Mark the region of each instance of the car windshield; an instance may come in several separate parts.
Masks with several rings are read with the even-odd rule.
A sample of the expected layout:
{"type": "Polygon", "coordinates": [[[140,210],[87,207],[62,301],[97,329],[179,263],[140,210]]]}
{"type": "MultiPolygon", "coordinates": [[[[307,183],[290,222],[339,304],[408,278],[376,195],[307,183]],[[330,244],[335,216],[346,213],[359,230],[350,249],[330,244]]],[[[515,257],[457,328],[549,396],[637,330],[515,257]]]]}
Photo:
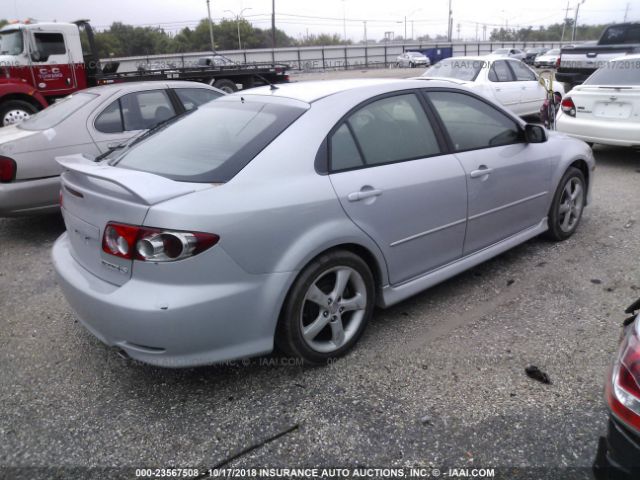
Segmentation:
{"type": "Polygon", "coordinates": [[[229,181],[272,141],[300,116],[307,108],[253,98],[234,97],[219,100],[201,106],[197,111],[170,125],[136,145],[114,162],[117,166],[156,174],[179,181],[221,183],[229,181]]]}
{"type": "Polygon", "coordinates": [[[612,26],[606,29],[598,43],[602,45],[621,44],[627,44],[640,43],[640,25],[636,24],[630,25],[622,25],[612,26]]]}
{"type": "Polygon", "coordinates": [[[36,131],[39,130],[44,130],[55,127],[57,125],[86,104],[98,97],[98,95],[84,92],[80,92],[68,96],[55,102],[55,103],[27,119],[18,125],[20,129],[36,131]]]}
{"type": "Polygon", "coordinates": [[[627,86],[640,86],[640,58],[626,60],[622,59],[609,62],[602,68],[593,73],[584,83],[586,85],[604,85],[627,86]]]}
{"type": "Polygon", "coordinates": [[[474,81],[478,75],[485,61],[479,60],[450,59],[448,60],[444,60],[429,68],[422,76],[432,78],[436,77],[447,78],[452,78],[467,81],[474,81]]]}
{"type": "Polygon", "coordinates": [[[560,49],[552,49],[547,52],[546,55],[556,55],[560,54],[560,49]]]}
{"type": "Polygon", "coordinates": [[[407,55],[413,57],[419,57],[423,56],[423,54],[418,52],[408,52],[407,55]]]}
{"type": "Polygon", "coordinates": [[[498,49],[493,52],[495,54],[508,54],[509,52],[509,50],[507,49],[498,49]]]}
{"type": "Polygon", "coordinates": [[[0,33],[0,54],[5,55],[17,55],[23,52],[23,38],[21,30],[10,30],[1,32],[0,33]]]}

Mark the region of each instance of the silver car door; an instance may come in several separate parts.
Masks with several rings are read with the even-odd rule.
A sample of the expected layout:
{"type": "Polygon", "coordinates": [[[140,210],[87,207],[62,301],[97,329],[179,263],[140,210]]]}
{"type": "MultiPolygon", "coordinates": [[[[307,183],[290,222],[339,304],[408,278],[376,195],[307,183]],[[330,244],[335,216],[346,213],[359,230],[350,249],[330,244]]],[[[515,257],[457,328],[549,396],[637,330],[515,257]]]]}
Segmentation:
{"type": "Polygon", "coordinates": [[[444,145],[437,137],[417,94],[404,92],[396,95],[386,96],[363,105],[337,126],[329,137],[330,177],[332,184],[347,215],[378,244],[386,258],[391,284],[398,284],[461,257],[465,230],[467,203],[466,183],[464,170],[454,155],[442,153],[444,145]]]}
{"type": "Polygon", "coordinates": [[[547,214],[546,208],[549,203],[551,178],[551,164],[547,144],[527,144],[523,139],[521,128],[516,121],[486,101],[469,94],[447,91],[430,91],[428,95],[450,138],[456,157],[461,161],[467,176],[469,202],[467,230],[464,251],[465,255],[489,246],[541,222],[547,214]]]}
{"type": "Polygon", "coordinates": [[[501,104],[512,111],[517,114],[521,114],[522,109],[520,104],[521,94],[521,89],[512,72],[509,68],[506,60],[495,60],[492,64],[489,71],[488,78],[492,85],[496,97],[501,104]]]}

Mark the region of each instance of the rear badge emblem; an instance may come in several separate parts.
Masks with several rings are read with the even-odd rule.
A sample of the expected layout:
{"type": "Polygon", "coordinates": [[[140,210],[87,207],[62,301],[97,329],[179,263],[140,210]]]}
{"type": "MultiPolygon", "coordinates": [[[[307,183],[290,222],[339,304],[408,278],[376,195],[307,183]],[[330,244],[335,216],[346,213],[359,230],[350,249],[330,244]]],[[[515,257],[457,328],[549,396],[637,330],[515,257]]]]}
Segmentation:
{"type": "Polygon", "coordinates": [[[106,268],[112,270],[125,274],[127,274],[129,270],[128,271],[128,267],[124,266],[120,266],[106,261],[105,260],[101,260],[102,265],[106,268]]]}

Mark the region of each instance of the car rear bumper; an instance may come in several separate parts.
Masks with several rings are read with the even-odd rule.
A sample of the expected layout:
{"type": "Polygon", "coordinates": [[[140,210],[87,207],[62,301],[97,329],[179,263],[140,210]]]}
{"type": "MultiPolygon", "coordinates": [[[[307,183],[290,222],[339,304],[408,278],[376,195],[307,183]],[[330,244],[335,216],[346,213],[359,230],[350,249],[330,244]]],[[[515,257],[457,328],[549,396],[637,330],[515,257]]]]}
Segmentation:
{"type": "Polygon", "coordinates": [[[101,279],[81,266],[73,257],[70,243],[65,232],[53,246],[52,257],[58,281],[67,300],[84,326],[106,345],[121,348],[130,357],[149,364],[165,367],[188,367],[209,364],[267,353],[273,349],[273,338],[281,303],[286,291],[292,272],[263,275],[246,274],[221,248],[216,247],[207,260],[216,264],[209,284],[205,278],[198,284],[186,285],[176,277],[175,284],[165,284],[137,278],[135,274],[123,286],[116,286],[101,279]],[[228,281],[214,280],[218,277],[226,277],[228,281]]]}
{"type": "Polygon", "coordinates": [[[597,454],[593,467],[594,474],[597,480],[630,480],[640,478],[640,437],[633,433],[623,426],[614,418],[610,416],[607,437],[601,437],[599,442],[597,454]]]}
{"type": "Polygon", "coordinates": [[[586,142],[618,146],[640,146],[640,123],[636,122],[616,122],[610,119],[604,119],[592,118],[584,119],[571,117],[561,112],[560,112],[557,118],[557,130],[568,135],[582,140],[586,142]]]}
{"type": "Polygon", "coordinates": [[[10,183],[0,184],[0,217],[17,216],[34,214],[56,212],[59,208],[60,177],[57,176],[41,179],[17,181],[10,183]]]}

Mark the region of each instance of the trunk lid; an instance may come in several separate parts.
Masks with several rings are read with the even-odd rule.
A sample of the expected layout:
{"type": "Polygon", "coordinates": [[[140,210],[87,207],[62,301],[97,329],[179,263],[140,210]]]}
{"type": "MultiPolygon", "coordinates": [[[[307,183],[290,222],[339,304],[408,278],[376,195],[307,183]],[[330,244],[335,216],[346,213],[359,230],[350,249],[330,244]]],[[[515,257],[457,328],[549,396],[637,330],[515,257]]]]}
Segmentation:
{"type": "Polygon", "coordinates": [[[573,89],[570,95],[576,107],[576,118],[595,118],[620,122],[640,122],[640,86],[601,86],[581,85],[573,89]]]}
{"type": "Polygon", "coordinates": [[[123,285],[132,275],[133,261],[107,254],[102,249],[102,238],[105,227],[110,221],[138,226],[142,225],[150,207],[164,201],[211,187],[213,185],[178,182],[150,173],[115,167],[101,163],[96,163],[80,155],[74,155],[55,159],[65,169],[61,176],[61,190],[62,212],[71,245],[72,255],[83,267],[101,279],[116,285],[123,285]]]}

